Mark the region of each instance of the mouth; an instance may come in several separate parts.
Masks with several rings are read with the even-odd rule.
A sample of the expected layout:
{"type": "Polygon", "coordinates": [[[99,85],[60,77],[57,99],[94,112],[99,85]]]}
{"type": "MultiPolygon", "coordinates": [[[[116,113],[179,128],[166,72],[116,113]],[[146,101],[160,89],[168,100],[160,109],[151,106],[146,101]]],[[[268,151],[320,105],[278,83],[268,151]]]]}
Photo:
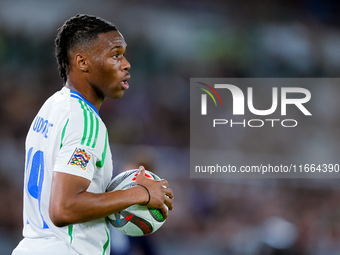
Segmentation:
{"type": "Polygon", "coordinates": [[[121,84],[124,89],[128,89],[129,87],[129,83],[128,85],[127,80],[131,79],[130,78],[130,76],[128,73],[121,82],[121,84]]]}

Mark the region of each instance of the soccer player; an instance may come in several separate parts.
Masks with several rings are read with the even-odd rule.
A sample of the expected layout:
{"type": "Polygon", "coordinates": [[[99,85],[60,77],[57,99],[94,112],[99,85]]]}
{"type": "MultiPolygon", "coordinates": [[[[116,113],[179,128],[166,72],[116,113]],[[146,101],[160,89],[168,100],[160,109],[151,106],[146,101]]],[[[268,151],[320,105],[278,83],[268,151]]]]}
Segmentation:
{"type": "Polygon", "coordinates": [[[145,178],[143,166],[136,180],[136,185],[128,189],[104,193],[112,174],[112,163],[107,130],[99,115],[99,109],[105,98],[121,98],[128,86],[130,64],[125,57],[126,44],[123,37],[112,24],[98,17],[78,14],[65,22],[58,30],[55,42],[59,73],[64,82],[64,87],[49,98],[44,104],[33,121],[26,138],[26,150],[24,192],[24,238],[12,253],[13,255],[30,254],[38,255],[109,254],[109,226],[104,217],[122,210],[134,204],[141,204],[160,209],[167,218],[166,204],[171,211],[173,194],[166,180],[156,181],[145,178]]]}

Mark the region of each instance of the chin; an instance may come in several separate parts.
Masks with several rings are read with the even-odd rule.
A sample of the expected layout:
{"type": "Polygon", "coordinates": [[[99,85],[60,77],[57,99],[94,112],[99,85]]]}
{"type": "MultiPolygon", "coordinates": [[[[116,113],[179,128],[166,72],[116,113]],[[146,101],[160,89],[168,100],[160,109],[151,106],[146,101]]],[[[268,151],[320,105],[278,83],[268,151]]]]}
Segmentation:
{"type": "Polygon", "coordinates": [[[124,93],[124,91],[119,91],[121,92],[115,93],[110,97],[113,99],[117,99],[123,97],[124,93]]]}

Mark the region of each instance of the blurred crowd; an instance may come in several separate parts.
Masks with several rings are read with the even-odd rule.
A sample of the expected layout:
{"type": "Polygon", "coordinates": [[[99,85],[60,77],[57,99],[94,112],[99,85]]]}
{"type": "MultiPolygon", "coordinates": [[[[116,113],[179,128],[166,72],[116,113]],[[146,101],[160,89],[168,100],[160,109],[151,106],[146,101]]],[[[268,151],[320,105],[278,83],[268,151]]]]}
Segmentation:
{"type": "MultiPolygon", "coordinates": [[[[269,180],[222,183],[217,181],[210,181],[190,182],[183,180],[176,182],[176,188],[183,192],[176,202],[180,207],[170,215],[177,219],[170,219],[172,223],[164,226],[160,231],[167,236],[167,240],[178,239],[186,240],[180,244],[180,248],[188,254],[222,254],[239,255],[243,254],[262,255],[276,254],[297,255],[331,255],[339,254],[340,222],[339,200],[340,196],[339,190],[323,188],[313,188],[286,180],[280,181],[269,179],[269,180]]],[[[176,249],[176,244],[167,244],[168,248],[176,249]]]]}
{"type": "MultiPolygon", "coordinates": [[[[99,113],[107,126],[113,154],[114,168],[117,173],[127,166],[129,162],[144,162],[169,181],[175,193],[175,209],[168,220],[158,233],[150,236],[155,254],[197,254],[264,255],[288,254],[293,255],[333,255],[340,253],[340,189],[337,180],[246,180],[197,180],[189,178],[189,149],[190,141],[189,84],[192,77],[337,77],[340,72],[340,2],[330,0],[276,1],[263,0],[243,1],[202,0],[170,1],[103,1],[31,1],[29,5],[24,1],[2,1],[0,3],[0,156],[0,255],[9,254],[21,238],[22,224],[22,194],[25,151],[24,147],[25,137],[31,123],[44,101],[64,85],[58,75],[53,42],[57,28],[68,18],[79,12],[98,15],[114,23],[123,34],[127,43],[127,58],[132,65],[130,87],[122,99],[105,101],[99,113]]],[[[325,106],[312,106],[323,111],[323,119],[308,123],[307,131],[314,131],[307,144],[299,144],[299,139],[295,140],[297,148],[317,151],[322,156],[339,154],[340,102],[326,100],[329,95],[340,94],[339,89],[329,91],[319,88],[320,95],[324,96],[325,106]],[[324,121],[325,129],[316,129],[316,121],[324,121]]],[[[256,130],[249,131],[246,135],[240,130],[230,135],[237,145],[230,150],[252,156],[256,155],[258,139],[278,157],[284,152],[284,134],[277,141],[260,139],[256,130]]],[[[132,249],[130,254],[142,254],[142,250],[132,249]]]]}

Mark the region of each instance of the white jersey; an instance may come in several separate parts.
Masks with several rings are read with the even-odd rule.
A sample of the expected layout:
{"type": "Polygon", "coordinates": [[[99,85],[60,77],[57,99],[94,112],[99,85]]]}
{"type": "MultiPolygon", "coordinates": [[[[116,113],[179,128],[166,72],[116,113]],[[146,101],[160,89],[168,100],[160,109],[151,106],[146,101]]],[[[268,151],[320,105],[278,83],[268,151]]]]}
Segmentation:
{"type": "Polygon", "coordinates": [[[82,177],[92,181],[87,191],[94,193],[103,193],[112,176],[112,158],[107,135],[107,130],[95,107],[78,93],[65,87],[61,91],[57,92],[46,101],[35,118],[29,130],[26,140],[26,149],[24,195],[24,227],[23,232],[24,238],[12,254],[87,254],[94,255],[109,254],[109,244],[110,234],[108,222],[104,218],[80,224],[76,224],[59,228],[54,225],[49,216],[49,205],[53,170],[82,177]]]}

